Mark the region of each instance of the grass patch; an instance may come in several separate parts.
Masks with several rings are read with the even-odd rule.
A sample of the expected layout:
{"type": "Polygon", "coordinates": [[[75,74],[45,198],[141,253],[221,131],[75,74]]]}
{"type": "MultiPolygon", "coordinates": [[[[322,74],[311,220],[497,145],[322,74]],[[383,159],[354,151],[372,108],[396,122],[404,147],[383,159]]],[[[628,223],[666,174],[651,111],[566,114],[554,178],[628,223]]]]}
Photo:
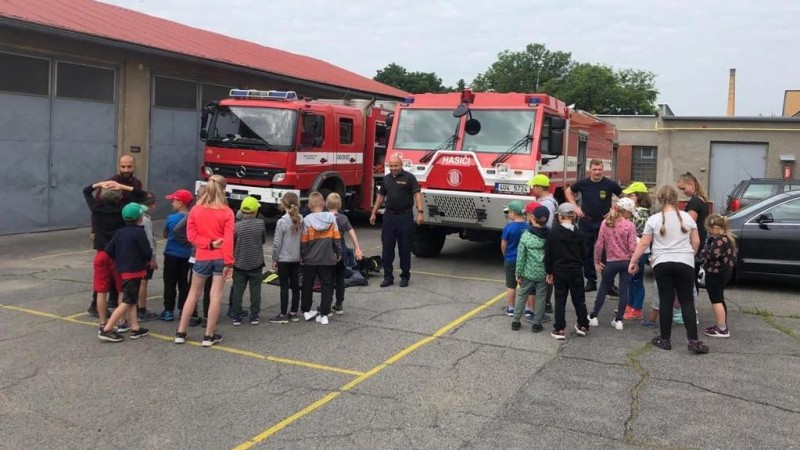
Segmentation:
{"type": "Polygon", "coordinates": [[[778,322],[771,316],[766,316],[762,319],[775,329],[784,333],[796,340],[800,340],[800,336],[799,336],[789,327],[778,322]]]}
{"type": "Polygon", "coordinates": [[[763,317],[772,317],[773,315],[770,311],[765,309],[759,308],[745,308],[741,310],[741,311],[746,314],[755,315],[763,317]]]}

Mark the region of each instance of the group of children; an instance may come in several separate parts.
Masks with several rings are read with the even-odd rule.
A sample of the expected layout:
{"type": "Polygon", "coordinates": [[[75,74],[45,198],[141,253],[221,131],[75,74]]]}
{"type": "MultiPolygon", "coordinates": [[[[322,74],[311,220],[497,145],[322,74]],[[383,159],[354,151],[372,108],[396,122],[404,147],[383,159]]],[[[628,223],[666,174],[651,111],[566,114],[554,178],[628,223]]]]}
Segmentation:
{"type": "MultiPolygon", "coordinates": [[[[187,340],[187,327],[206,323],[202,346],[211,346],[223,341],[216,329],[224,280],[232,279],[229,313],[234,326],[242,325],[245,314],[242,305],[245,288],[250,290],[249,323],[255,325],[260,323],[262,273],[265,266],[264,247],[267,236],[263,219],[257,217],[260,205],[254,197],[244,198],[235,219],[224,198],[225,182],[221,177],[212,177],[196,199],[188,190],[179,190],[167,196],[173,210],[165,222],[163,235],[166,239],[163,268],[164,286],[164,311],[155,317],[165,321],[174,321],[177,306],[180,322],[174,341],[180,345],[187,340]],[[196,310],[196,303],[203,293],[205,320],[201,320],[196,310]]],[[[308,199],[309,214],[302,217],[298,195],[285,193],[280,205],[285,214],[278,220],[272,245],[272,266],[280,281],[280,312],[269,322],[280,324],[298,321],[301,313],[306,321],[315,320],[321,324],[329,324],[331,313],[343,314],[346,268],[342,257],[349,251],[342,233],[348,233],[354,246],[352,253],[357,261],[363,257],[357,236],[347,216],[340,213],[342,197],[332,192],[325,200],[320,192],[312,192],[308,199]],[[321,299],[318,309],[312,309],[312,299],[315,283],[320,286],[321,299]]],[[[108,291],[119,290],[122,300],[108,319],[101,312],[98,336],[103,341],[122,342],[122,333],[131,331],[130,338],[136,339],[147,335],[149,331],[139,326],[137,305],[142,295],[146,298],[146,283],[156,268],[155,243],[148,211],[152,212],[154,197],[149,207],[132,201],[114,213],[121,222],[106,230],[110,241],[97,251],[107,263],[107,270],[100,270],[95,262],[95,280],[113,278],[118,281],[112,286],[97,282],[98,311],[106,311],[105,296],[108,291]]],[[[103,192],[121,189],[120,185],[100,182],[90,188],[103,192]]]]}
{"type": "MultiPolygon", "coordinates": [[[[553,227],[546,227],[551,211],[534,201],[525,206],[518,200],[510,202],[506,209],[509,221],[504,228],[501,242],[509,303],[505,308],[507,314],[513,316],[511,327],[515,331],[520,329],[523,315],[532,323],[532,332],[542,332],[542,323],[552,319],[545,313],[545,305],[551,289],[554,293],[555,315],[552,336],[560,340],[566,339],[565,305],[568,293],[576,310],[577,321],[573,328],[578,336],[586,336],[590,327],[599,326],[598,317],[615,278],[619,279],[619,297],[611,326],[617,330],[622,330],[624,320],[640,320],[645,327],[656,327],[659,319],[658,300],[648,318],[644,318],[643,309],[645,294],[643,278],[644,267],[650,259],[650,249],[646,248],[640,257],[632,262],[638,243],[642,239],[652,206],[647,186],[640,182],[633,182],[623,192],[624,196],[616,201],[602,223],[595,248],[587,249],[583,238],[577,227],[575,207],[569,203],[559,205],[553,227]],[[587,312],[583,282],[583,260],[588,251],[592,253],[597,272],[603,274],[592,310],[587,312]]],[[[704,224],[710,236],[698,249],[696,264],[704,266],[706,276],[706,287],[715,315],[715,325],[705,330],[705,336],[728,337],[727,310],[724,300],[724,286],[729,281],[736,259],[736,245],[725,216],[711,215],[704,224]]]]}

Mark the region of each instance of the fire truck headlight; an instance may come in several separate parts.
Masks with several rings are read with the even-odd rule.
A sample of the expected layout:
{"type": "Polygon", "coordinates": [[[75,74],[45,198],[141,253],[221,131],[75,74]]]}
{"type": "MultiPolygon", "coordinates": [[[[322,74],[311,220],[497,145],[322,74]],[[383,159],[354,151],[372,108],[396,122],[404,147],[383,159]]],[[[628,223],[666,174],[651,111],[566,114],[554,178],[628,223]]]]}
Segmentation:
{"type": "Polygon", "coordinates": [[[203,173],[208,177],[212,177],[210,176],[214,175],[213,170],[210,166],[203,166],[203,173]]]}
{"type": "Polygon", "coordinates": [[[280,182],[284,181],[286,177],[286,174],[284,173],[276,173],[272,179],[272,181],[273,183],[280,182]]]}

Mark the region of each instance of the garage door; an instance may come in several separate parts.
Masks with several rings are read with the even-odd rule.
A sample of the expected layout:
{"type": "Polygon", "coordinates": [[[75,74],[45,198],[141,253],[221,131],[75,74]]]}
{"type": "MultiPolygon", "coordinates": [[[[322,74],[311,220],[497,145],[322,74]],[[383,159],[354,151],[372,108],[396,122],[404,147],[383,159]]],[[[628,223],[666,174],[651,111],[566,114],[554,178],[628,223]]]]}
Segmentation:
{"type": "Polygon", "coordinates": [[[767,149],[767,144],[761,143],[726,143],[716,142],[711,144],[710,185],[709,194],[715,206],[715,211],[723,211],[725,207],[727,196],[739,182],[745,179],[763,177],[765,176],[765,169],[767,149]]]}
{"type": "Polygon", "coordinates": [[[24,55],[0,53],[0,67],[12,67],[16,70],[0,71],[0,141],[0,176],[3,181],[4,202],[0,202],[0,234],[18,233],[47,229],[89,226],[90,216],[82,197],[82,187],[115,172],[116,108],[114,100],[115,70],[108,68],[88,66],[24,55]]]}
{"type": "Polygon", "coordinates": [[[195,181],[198,179],[203,158],[202,143],[199,139],[200,106],[208,101],[225,97],[229,89],[218,86],[204,84],[199,86],[197,82],[157,76],[153,80],[153,93],[151,119],[151,138],[148,186],[158,199],[154,216],[161,219],[171,212],[170,203],[163,200],[164,196],[178,189],[193,190],[195,181]]]}

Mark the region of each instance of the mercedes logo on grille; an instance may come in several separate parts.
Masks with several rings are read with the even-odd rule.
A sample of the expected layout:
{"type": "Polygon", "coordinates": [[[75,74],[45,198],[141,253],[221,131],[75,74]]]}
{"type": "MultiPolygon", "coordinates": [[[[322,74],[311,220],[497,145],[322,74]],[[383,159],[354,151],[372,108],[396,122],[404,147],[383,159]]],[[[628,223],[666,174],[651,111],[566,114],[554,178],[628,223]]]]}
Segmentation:
{"type": "Polygon", "coordinates": [[[245,166],[239,166],[236,170],[235,175],[240,178],[244,178],[246,176],[247,170],[245,166]]]}

